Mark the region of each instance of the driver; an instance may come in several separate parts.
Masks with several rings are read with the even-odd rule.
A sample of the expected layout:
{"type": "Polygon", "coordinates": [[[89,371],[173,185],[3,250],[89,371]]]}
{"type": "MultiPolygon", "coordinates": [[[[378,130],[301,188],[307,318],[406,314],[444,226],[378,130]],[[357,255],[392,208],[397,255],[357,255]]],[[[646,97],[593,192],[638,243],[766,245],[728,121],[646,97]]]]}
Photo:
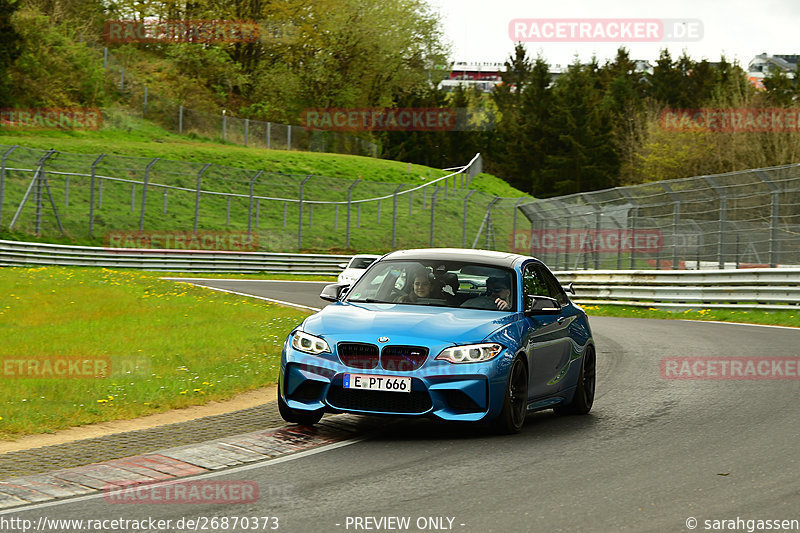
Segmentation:
{"type": "Polygon", "coordinates": [[[416,303],[421,298],[430,298],[431,294],[432,282],[431,277],[426,271],[416,274],[413,280],[413,290],[409,294],[401,296],[397,301],[399,303],[416,303]]]}
{"type": "Polygon", "coordinates": [[[504,277],[490,277],[486,279],[487,294],[465,301],[460,307],[484,309],[511,310],[511,292],[508,280],[504,277]]]}

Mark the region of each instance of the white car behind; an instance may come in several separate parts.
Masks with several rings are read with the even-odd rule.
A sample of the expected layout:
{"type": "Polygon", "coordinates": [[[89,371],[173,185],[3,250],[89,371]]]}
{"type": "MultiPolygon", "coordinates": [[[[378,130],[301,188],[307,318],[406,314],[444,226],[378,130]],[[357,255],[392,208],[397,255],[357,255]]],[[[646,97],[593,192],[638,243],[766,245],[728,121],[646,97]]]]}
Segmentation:
{"type": "Polygon", "coordinates": [[[348,264],[343,263],[338,266],[345,269],[338,275],[338,283],[343,283],[352,284],[361,277],[361,276],[372,263],[381,257],[380,255],[360,254],[352,257],[348,264]]]}

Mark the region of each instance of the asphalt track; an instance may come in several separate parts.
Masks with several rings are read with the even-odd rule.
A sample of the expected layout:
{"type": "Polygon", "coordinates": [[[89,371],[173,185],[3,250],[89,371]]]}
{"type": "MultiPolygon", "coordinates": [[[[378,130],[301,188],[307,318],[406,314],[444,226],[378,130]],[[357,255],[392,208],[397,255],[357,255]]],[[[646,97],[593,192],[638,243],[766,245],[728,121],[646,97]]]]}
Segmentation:
{"type": "MultiPolygon", "coordinates": [[[[4,514],[0,518],[91,518],[164,519],[259,516],[278,517],[278,531],[461,531],[465,532],[644,531],[688,531],[697,519],[696,531],[721,530],[708,520],[740,520],[738,531],[747,531],[747,520],[800,520],[800,466],[798,459],[800,380],[670,380],[662,378],[659,364],[663,357],[706,356],[800,356],[800,330],[710,323],[595,317],[591,321],[598,349],[598,383],[594,408],[589,416],[560,418],[547,411],[529,416],[521,434],[497,437],[468,426],[390,419],[376,428],[373,422],[361,439],[215,473],[213,479],[255,482],[262,490],[256,503],[233,505],[121,505],[96,497],[61,501],[4,514]],[[390,517],[409,518],[409,528],[374,527],[390,517]]],[[[210,285],[280,300],[321,308],[320,284],[213,281],[210,285]]],[[[397,521],[383,522],[383,526],[397,526],[397,521]]]]}

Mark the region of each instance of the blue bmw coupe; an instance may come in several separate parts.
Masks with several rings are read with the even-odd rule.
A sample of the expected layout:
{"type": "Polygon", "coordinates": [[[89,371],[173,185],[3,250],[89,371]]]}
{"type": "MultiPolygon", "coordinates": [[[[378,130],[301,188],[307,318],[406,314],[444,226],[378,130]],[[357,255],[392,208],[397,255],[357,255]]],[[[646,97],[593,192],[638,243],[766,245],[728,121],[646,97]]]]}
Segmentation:
{"type": "Polygon", "coordinates": [[[319,295],[332,303],[294,329],[283,345],[278,393],[279,411],[286,421],[312,426],[327,412],[416,417],[424,416],[453,421],[487,422],[503,433],[519,432],[529,412],[551,408],[562,414],[586,414],[591,410],[595,389],[596,351],[586,312],[571,302],[565,290],[541,260],[516,254],[467,249],[425,249],[391,252],[372,264],[354,285],[330,284],[319,295]]]}

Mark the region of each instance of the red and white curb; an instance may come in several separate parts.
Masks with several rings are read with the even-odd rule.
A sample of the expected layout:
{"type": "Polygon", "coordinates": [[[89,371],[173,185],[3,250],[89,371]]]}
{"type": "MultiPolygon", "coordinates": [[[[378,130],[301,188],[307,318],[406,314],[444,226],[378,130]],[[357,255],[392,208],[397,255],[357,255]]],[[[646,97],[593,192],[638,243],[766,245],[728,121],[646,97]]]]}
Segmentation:
{"type": "Polygon", "coordinates": [[[351,415],[339,415],[325,418],[315,427],[291,426],[248,433],[207,442],[168,449],[157,452],[118,459],[72,468],[0,481],[0,509],[4,509],[112,490],[128,486],[162,482],[198,475],[251,463],[268,460],[344,441],[355,437],[358,431],[351,415]]]}

